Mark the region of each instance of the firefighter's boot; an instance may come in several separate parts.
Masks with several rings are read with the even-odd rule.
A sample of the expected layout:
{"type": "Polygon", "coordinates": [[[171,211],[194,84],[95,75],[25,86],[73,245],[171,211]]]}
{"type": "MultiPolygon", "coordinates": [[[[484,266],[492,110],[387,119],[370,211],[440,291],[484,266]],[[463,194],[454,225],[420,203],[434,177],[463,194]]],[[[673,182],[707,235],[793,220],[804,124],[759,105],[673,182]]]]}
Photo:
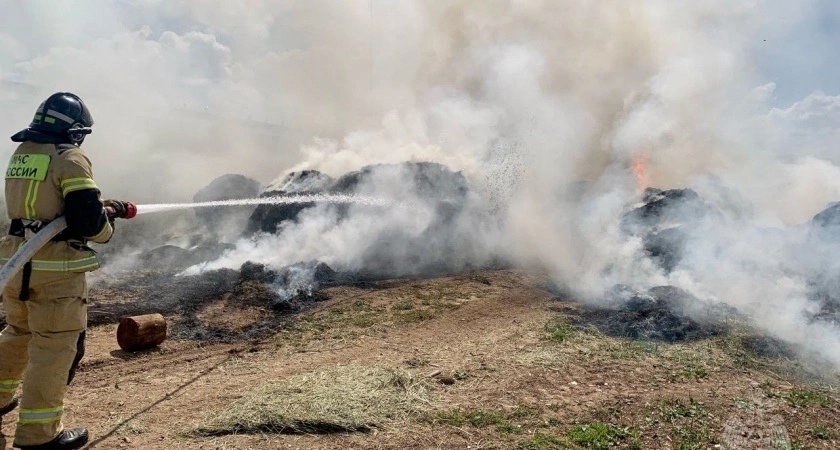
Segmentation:
{"type": "Polygon", "coordinates": [[[66,429],[59,433],[59,435],[51,441],[43,444],[28,446],[23,446],[15,444],[14,447],[23,450],[70,450],[79,449],[87,443],[89,438],[88,430],[84,428],[74,428],[72,429],[66,429]]]}

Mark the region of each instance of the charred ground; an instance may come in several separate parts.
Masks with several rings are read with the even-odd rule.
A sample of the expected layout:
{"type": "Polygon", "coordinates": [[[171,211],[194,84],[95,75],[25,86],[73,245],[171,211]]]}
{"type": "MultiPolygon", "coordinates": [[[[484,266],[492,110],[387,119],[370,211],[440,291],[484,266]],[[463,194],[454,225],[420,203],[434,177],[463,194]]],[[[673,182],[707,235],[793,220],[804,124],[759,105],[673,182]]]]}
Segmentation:
{"type": "MultiPolygon", "coordinates": [[[[91,348],[68,398],[68,423],[90,425],[96,440],[89,448],[419,448],[712,448],[834,448],[838,430],[831,419],[840,406],[831,388],[837,379],[802,367],[782,344],[753,332],[744,323],[699,324],[676,313],[666,321],[651,320],[651,307],[674,300],[635,300],[618,309],[590,309],[557,294],[542,275],[517,271],[484,271],[439,278],[349,282],[320,286],[317,299],[296,312],[275,309],[275,298],[259,286],[279,276],[254,265],[239,271],[220,271],[178,284],[149,275],[139,276],[128,296],[125,285],[103,285],[93,290],[91,348]],[[304,380],[333,371],[389,370],[423,394],[418,400],[388,417],[380,415],[354,433],[341,428],[337,418],[329,416],[318,426],[302,430],[280,426],[296,418],[285,415],[269,426],[249,431],[238,426],[235,406],[250,399],[266,385],[304,380]],[[130,355],[117,349],[114,334],[119,314],[143,311],[153,303],[177,305],[165,312],[173,333],[160,349],[130,355]],[[665,330],[674,323],[677,333],[628,336],[626,330],[665,330]],[[604,324],[624,323],[627,327],[617,330],[604,324]]],[[[307,389],[304,383],[283,395],[289,398],[307,389]]]]}

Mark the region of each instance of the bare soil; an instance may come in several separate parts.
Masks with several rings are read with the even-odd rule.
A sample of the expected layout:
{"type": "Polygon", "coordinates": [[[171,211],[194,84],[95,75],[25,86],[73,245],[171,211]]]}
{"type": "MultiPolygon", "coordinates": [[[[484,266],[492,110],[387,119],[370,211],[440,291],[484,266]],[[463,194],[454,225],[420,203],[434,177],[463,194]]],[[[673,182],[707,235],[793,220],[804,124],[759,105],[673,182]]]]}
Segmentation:
{"type": "MultiPolygon", "coordinates": [[[[277,319],[271,308],[228,294],[209,300],[191,310],[189,319],[219,333],[254,337],[226,341],[178,332],[156,350],[129,354],[118,349],[115,338],[116,320],[97,320],[88,333],[88,353],[67,396],[65,424],[89,427],[93,441],[85,448],[202,449],[463,449],[648,448],[693,449],[718,448],[759,449],[838,448],[840,428],[835,421],[840,408],[831,386],[838,379],[832,374],[806,379],[800,363],[784,357],[770,358],[752,353],[743,343],[749,341],[743,329],[689,342],[668,343],[611,337],[585,326],[586,309],[545,289],[546,278],[522,271],[486,271],[451,277],[420,280],[394,280],[324,289],[325,300],[312,309],[277,319]],[[349,365],[397,367],[429,382],[432,397],[419,414],[376,425],[370,432],[310,434],[240,434],[204,436],[194,431],[234,401],[266,383],[330,366],[349,365]],[[269,333],[243,334],[257,323],[270,324],[269,333]]],[[[93,289],[93,303],[122,301],[114,290],[93,289]]],[[[1,431],[11,437],[17,412],[6,416],[1,431]]],[[[166,315],[171,324],[185,324],[181,311],[166,315]]],[[[131,301],[144,302],[143,296],[134,294],[131,301]]]]}

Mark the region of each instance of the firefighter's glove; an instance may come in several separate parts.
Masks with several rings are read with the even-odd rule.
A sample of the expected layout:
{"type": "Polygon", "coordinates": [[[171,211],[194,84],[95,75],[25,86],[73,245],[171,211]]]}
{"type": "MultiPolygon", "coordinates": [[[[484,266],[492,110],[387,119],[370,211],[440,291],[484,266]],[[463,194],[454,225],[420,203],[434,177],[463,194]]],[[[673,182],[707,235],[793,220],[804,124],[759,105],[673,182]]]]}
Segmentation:
{"type": "Polygon", "coordinates": [[[110,219],[117,218],[126,218],[129,209],[128,206],[128,202],[116,200],[110,200],[110,199],[103,202],[106,208],[111,208],[114,212],[108,211],[108,215],[110,219]]]}

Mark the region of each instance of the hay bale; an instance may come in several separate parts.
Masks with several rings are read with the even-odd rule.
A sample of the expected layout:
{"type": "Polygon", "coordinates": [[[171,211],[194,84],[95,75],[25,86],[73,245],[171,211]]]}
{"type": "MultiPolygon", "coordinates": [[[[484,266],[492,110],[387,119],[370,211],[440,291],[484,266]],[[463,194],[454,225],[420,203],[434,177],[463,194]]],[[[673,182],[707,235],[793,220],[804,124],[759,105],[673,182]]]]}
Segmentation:
{"type": "Polygon", "coordinates": [[[625,234],[641,237],[647,254],[668,273],[679,264],[688,242],[702,223],[712,216],[719,216],[719,212],[691,189],[679,189],[661,190],[648,187],[642,196],[641,203],[623,215],[621,221],[621,229],[625,234]]]}
{"type": "MultiPolygon", "coordinates": [[[[259,195],[265,197],[317,194],[322,192],[334,181],[330,176],[314,170],[293,171],[273,182],[259,195]]],[[[245,235],[249,236],[259,232],[276,233],[281,223],[289,221],[295,221],[300,213],[304,210],[315,206],[314,202],[271,205],[260,205],[255,208],[248,219],[245,235]]]]}
{"type": "Polygon", "coordinates": [[[426,383],[405,372],[385,367],[370,367],[349,365],[323,369],[291,377],[283,381],[262,386],[230,404],[226,409],[196,429],[197,433],[205,435],[220,435],[242,433],[311,433],[366,432],[389,421],[396,421],[423,410],[428,396],[426,383]]]}
{"type": "MultiPolygon", "coordinates": [[[[193,211],[206,233],[213,237],[211,241],[217,239],[228,239],[239,235],[246,226],[249,217],[255,208],[254,206],[239,206],[241,207],[215,208],[197,208],[193,211]]],[[[193,202],[202,202],[256,198],[260,194],[261,184],[257,181],[239,174],[227,174],[216,178],[206,186],[195,193],[193,197],[193,202]]]]}

